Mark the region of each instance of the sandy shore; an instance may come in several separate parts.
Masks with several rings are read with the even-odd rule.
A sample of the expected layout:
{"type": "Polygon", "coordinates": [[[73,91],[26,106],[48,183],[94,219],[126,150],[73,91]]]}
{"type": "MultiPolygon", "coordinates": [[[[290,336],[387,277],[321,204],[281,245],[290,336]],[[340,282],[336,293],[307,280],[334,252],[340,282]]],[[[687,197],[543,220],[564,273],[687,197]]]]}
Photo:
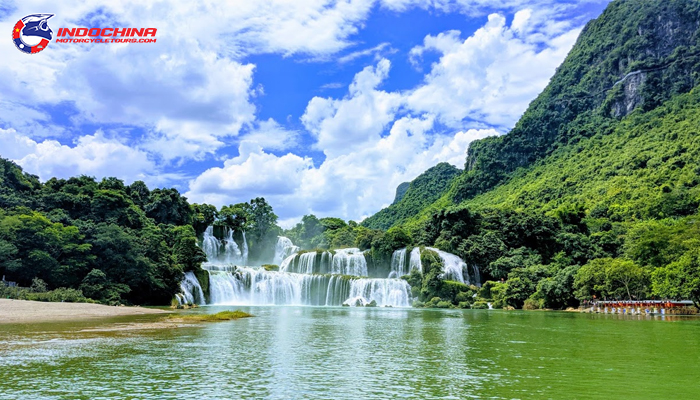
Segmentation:
{"type": "Polygon", "coordinates": [[[164,314],[169,311],[137,307],[118,307],[84,303],[60,303],[42,302],[18,300],[0,299],[0,323],[19,323],[65,321],[98,318],[105,318],[117,316],[152,314],[164,314]]]}

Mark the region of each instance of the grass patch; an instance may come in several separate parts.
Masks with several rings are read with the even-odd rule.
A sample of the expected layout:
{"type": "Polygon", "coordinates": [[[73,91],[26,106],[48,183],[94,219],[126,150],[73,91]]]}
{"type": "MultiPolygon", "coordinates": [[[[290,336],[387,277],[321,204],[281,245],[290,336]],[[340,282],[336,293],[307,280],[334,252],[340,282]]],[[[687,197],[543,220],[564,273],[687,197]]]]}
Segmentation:
{"type": "Polygon", "coordinates": [[[233,311],[224,311],[214,314],[174,314],[169,316],[169,318],[174,319],[186,321],[199,322],[207,322],[226,321],[239,319],[244,318],[253,317],[253,315],[239,310],[233,311]]]}

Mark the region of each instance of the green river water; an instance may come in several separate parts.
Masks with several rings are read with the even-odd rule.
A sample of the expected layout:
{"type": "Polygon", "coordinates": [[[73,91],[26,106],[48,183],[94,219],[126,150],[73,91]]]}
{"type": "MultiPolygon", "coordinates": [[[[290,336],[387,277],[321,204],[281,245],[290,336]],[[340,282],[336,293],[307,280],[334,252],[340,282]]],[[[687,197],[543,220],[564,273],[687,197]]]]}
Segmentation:
{"type": "MultiPolygon", "coordinates": [[[[257,316],[253,318],[171,329],[94,332],[87,329],[113,326],[114,322],[155,321],[164,317],[154,315],[65,324],[0,325],[0,399],[233,399],[252,398],[275,399],[605,399],[700,399],[700,319],[683,317],[656,318],[552,312],[289,307],[236,307],[257,316]]],[[[207,307],[193,311],[211,313],[233,307],[207,307]]]]}

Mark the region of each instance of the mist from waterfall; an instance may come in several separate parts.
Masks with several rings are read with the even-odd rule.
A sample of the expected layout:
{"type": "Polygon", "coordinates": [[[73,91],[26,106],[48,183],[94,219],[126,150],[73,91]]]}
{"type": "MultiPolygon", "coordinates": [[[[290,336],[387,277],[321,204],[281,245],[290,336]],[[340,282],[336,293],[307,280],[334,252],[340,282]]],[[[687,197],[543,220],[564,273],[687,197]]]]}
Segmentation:
{"type": "Polygon", "coordinates": [[[283,236],[279,236],[275,248],[275,254],[273,259],[272,264],[280,266],[285,259],[294,253],[300,250],[299,246],[295,246],[289,238],[283,236]]]}

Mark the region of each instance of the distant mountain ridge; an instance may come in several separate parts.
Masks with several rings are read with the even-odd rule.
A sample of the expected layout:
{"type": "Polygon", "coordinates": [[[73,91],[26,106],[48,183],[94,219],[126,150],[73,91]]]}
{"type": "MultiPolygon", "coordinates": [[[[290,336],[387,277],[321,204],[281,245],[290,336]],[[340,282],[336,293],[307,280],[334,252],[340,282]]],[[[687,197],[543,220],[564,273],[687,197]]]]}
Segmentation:
{"type": "Polygon", "coordinates": [[[450,186],[453,181],[462,171],[448,163],[443,162],[427,170],[409,183],[403,183],[397,188],[395,200],[391,205],[371,217],[364,220],[361,225],[374,229],[387,229],[394,224],[406,221],[409,218],[438,199],[450,186]]]}

